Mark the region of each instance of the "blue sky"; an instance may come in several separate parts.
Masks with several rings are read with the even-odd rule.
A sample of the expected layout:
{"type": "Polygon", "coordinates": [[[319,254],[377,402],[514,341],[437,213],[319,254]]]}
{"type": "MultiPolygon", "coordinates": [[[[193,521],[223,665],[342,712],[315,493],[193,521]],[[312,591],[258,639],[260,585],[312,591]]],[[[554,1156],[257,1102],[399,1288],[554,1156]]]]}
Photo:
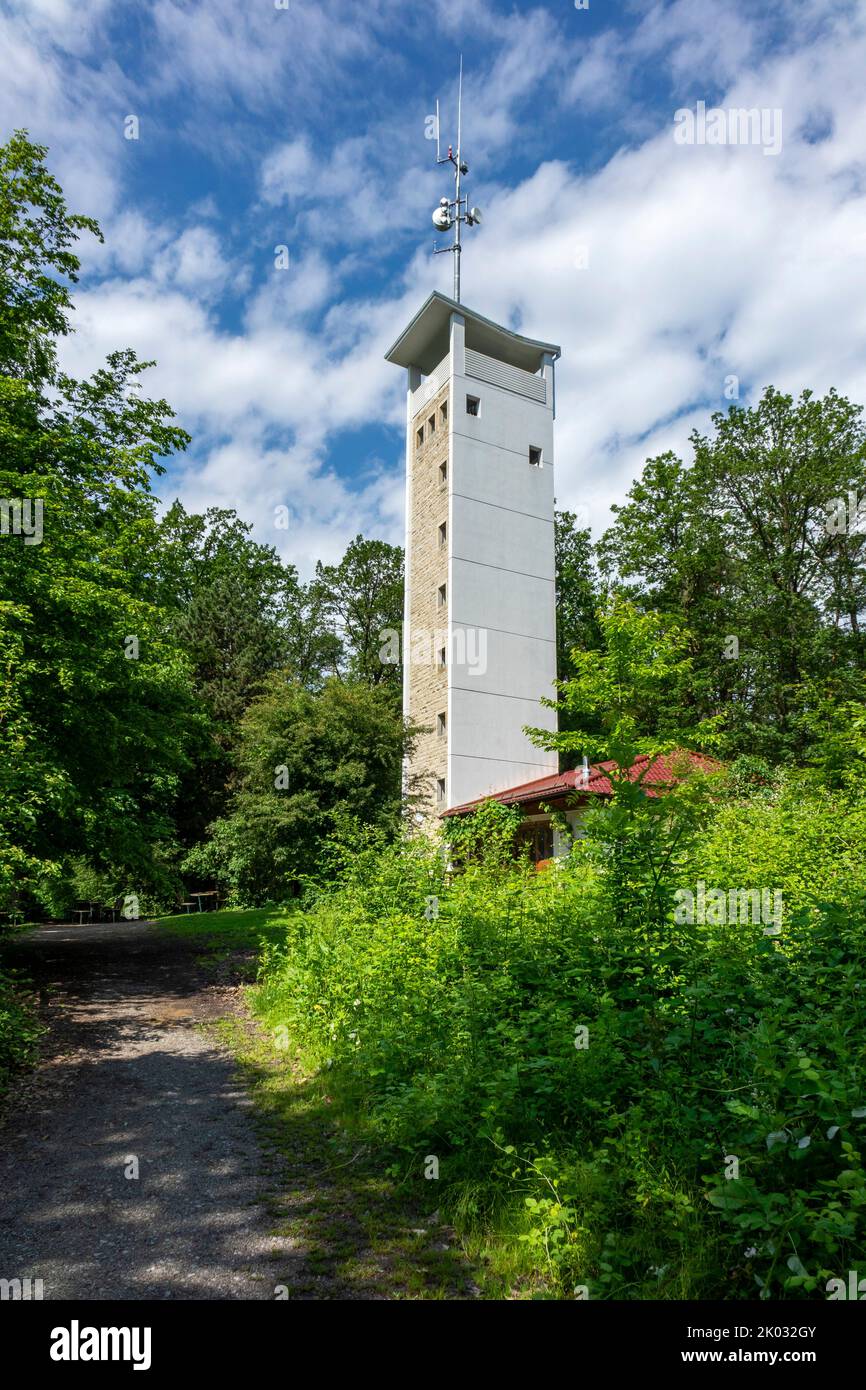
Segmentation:
{"type": "Polygon", "coordinates": [[[688,435],[737,391],[745,402],[764,386],[837,388],[865,401],[866,105],[866,15],[863,4],[677,0],[507,5],[496,0],[371,1],[325,0],[77,0],[6,0],[0,20],[5,76],[0,105],[4,133],[22,125],[46,145],[74,209],[98,216],[107,242],[83,245],[76,334],[63,349],[67,368],[87,373],[115,346],[158,359],[148,389],[169,399],[195,443],[157,488],[192,507],[233,506],[303,571],[338,556],[355,532],[401,540],[404,379],[382,354],[432,288],[450,289],[450,257],[434,257],[430,212],[451,183],[435,165],[424,123],[440,97],[444,143],[452,131],[458,52],[465,64],[464,140],[472,199],[485,209],[485,226],[468,234],[463,270],[463,300],[490,316],[561,345],[556,446],[557,495],[600,531],[647,457],[671,446],[688,455],[688,435]],[[724,109],[756,107],[780,115],[781,150],[769,156],[759,144],[683,145],[674,140],[674,112],[701,102],[724,109]],[[291,510],[288,532],[273,525],[279,506],[291,510]],[[138,117],[139,139],[123,138],[130,115],[138,117]],[[277,246],[288,247],[288,269],[274,266],[277,246]]]}

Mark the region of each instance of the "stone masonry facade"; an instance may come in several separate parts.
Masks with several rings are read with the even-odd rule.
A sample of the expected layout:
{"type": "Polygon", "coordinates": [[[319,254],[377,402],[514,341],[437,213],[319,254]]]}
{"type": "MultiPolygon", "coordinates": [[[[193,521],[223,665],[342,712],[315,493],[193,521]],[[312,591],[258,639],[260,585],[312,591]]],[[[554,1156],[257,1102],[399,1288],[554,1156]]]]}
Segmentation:
{"type": "Polygon", "coordinates": [[[447,720],[447,670],[441,666],[441,649],[448,646],[448,593],[443,604],[440,589],[448,583],[449,536],[442,543],[439,526],[448,524],[450,399],[447,383],[414,416],[411,427],[411,514],[410,531],[411,559],[409,610],[410,631],[408,645],[404,645],[404,661],[409,662],[408,707],[411,724],[426,728],[417,738],[408,771],[410,790],[419,796],[418,810],[427,816],[435,816],[446,806],[437,789],[445,780],[447,771],[447,728],[442,732],[438,722],[443,714],[447,720]],[[447,471],[444,483],[440,472],[443,463],[447,471]]]}

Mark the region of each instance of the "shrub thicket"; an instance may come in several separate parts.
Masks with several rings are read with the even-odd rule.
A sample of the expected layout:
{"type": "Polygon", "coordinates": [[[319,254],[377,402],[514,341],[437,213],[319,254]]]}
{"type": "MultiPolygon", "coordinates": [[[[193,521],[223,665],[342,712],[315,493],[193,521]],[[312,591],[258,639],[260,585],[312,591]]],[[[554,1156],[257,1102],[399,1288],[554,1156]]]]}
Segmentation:
{"type": "Polygon", "coordinates": [[[452,877],[438,849],[416,842],[390,846],[371,836],[345,854],[336,880],[291,921],[284,945],[267,953],[257,1004],[271,1025],[284,1025],[372,1137],[421,1179],[428,1156],[438,1157],[440,1182],[420,1186],[466,1231],[485,1230],[511,1274],[558,1295],[586,1284],[592,1297],[824,1297],[826,1281],[862,1264],[866,1238],[866,1083],[863,1072],[866,1014],[861,967],[866,939],[863,874],[857,855],[866,810],[854,801],[778,788],[724,801],[672,869],[680,887],[782,887],[785,899],[782,929],[760,922],[679,923],[670,911],[661,930],[614,911],[610,865],[591,838],[577,844],[568,862],[545,874],[502,863],[501,836],[488,860],[469,857],[452,877]]]}

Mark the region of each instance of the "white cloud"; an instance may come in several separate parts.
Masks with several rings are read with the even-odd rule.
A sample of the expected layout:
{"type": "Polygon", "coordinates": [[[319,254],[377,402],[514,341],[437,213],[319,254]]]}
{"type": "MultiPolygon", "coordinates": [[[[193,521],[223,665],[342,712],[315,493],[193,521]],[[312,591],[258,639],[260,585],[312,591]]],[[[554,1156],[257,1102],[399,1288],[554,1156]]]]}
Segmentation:
{"type": "Polygon", "coordinates": [[[307,193],[308,181],[313,171],[314,163],[308,139],[302,136],[285,143],[277,148],[264,160],[261,173],[262,195],[265,201],[270,204],[305,200],[307,193]]]}
{"type": "MultiPolygon", "coordinates": [[[[558,371],[557,494],[561,505],[588,505],[597,530],[649,455],[685,443],[694,424],[706,428],[731,373],[747,388],[831,386],[863,397],[866,314],[850,287],[862,279],[866,249],[866,107],[859,95],[866,48],[862,8],[824,1],[747,14],[699,0],[634,8],[639,22],[588,36],[580,14],[537,9],[503,14],[488,3],[440,0],[437,8],[406,20],[423,28],[432,13],[451,37],[483,38],[487,58],[467,67],[467,136],[474,163],[472,193],[487,213],[484,230],[467,234],[463,295],[474,308],[564,347],[558,371]],[[721,105],[781,107],[785,142],[777,159],[752,148],[681,147],[672,139],[673,110],[700,92],[721,105]],[[504,184],[515,140],[525,152],[547,137],[543,116],[566,112],[609,133],[616,117],[623,147],[599,169],[582,175],[564,159],[547,159],[517,187],[504,184]],[[683,95],[667,114],[636,105],[631,78],[649,72],[683,95]],[[590,249],[587,270],[574,266],[577,245],[590,249]],[[771,22],[782,34],[768,50],[771,22]]],[[[369,103],[352,116],[339,83],[345,64],[363,68],[406,13],[390,0],[365,6],[294,4],[288,13],[227,3],[153,3],[154,69],[149,100],[181,89],[188,94],[188,140],[213,152],[223,138],[241,145],[252,118],[266,131],[246,160],[258,205],[221,226],[212,199],[166,216],[125,197],[122,143],[106,114],[127,109],[127,78],[105,55],[89,69],[89,86],[68,80],[110,13],[98,3],[77,38],[69,4],[39,0],[29,21],[0,22],[12,46],[11,88],[0,94],[0,114],[27,110],[38,135],[50,133],[62,177],[75,185],[74,206],[106,213],[107,247],[86,252],[89,276],[79,297],[79,336],[63,349],[73,370],[91,370],[110,349],[128,344],[159,362],[147,389],[172,401],[197,443],[176,481],[189,505],[234,505],[302,567],[335,556],[356,531],[399,537],[403,378],[381,355],[435,284],[449,291],[450,258],[431,258],[429,212],[443,189],[422,134],[431,99],[426,73],[399,104],[371,84],[369,103]],[[341,477],[331,461],[335,439],[378,420],[396,425],[390,457],[360,461],[359,477],[341,477]],[[384,235],[407,248],[405,274],[385,291],[358,289],[384,235]],[[290,129],[275,116],[287,78],[294,78],[311,112],[310,128],[290,129]],[[341,114],[326,148],[317,145],[315,119],[329,98],[341,114]],[[288,534],[273,528],[273,506],[289,504],[295,520],[288,534]],[[215,309],[226,292],[239,298],[228,327],[215,309]],[[289,245],[289,270],[273,266],[273,241],[289,245]]],[[[443,91],[443,119],[453,108],[453,84],[443,91]]]]}
{"type": "Polygon", "coordinates": [[[607,29],[589,40],[570,77],[566,77],[562,90],[562,99],[565,104],[573,105],[583,111],[599,108],[616,108],[622,106],[624,89],[627,84],[629,69],[627,65],[625,41],[614,31],[607,29]]]}
{"type": "MultiPolygon", "coordinates": [[[[621,498],[647,455],[672,446],[688,454],[687,436],[694,424],[708,428],[710,410],[726,408],[724,380],[731,373],[756,392],[770,382],[787,389],[835,387],[863,400],[865,311],[850,291],[866,267],[866,205],[863,157],[866,117],[856,78],[866,59],[863,17],[840,16],[803,50],[786,51],[741,68],[719,104],[781,106],[785,144],[779,158],[765,158],[759,148],[677,147],[669,123],[631,150],[623,150],[595,175],[582,178],[560,163],[543,166],[521,189],[493,193],[481,242],[463,256],[466,300],[505,323],[517,308],[526,332],[564,345],[558,373],[557,490],[561,504],[589,504],[597,530],[607,522],[608,504],[621,498]],[[813,145],[796,136],[808,113],[816,108],[831,118],[832,134],[813,145]],[[574,269],[574,247],[589,246],[589,269],[574,269]]],[[[675,7],[681,20],[705,16],[702,0],[675,7]]],[[[684,43],[692,46],[694,26],[683,26],[684,43]]]]}
{"type": "Polygon", "coordinates": [[[158,282],[170,284],[197,297],[207,298],[223,289],[232,274],[232,266],[221,245],[219,238],[212,229],[200,226],[194,226],[187,229],[169,243],[153,260],[151,272],[158,282]]]}
{"type": "Polygon", "coordinates": [[[676,80],[690,85],[698,74],[704,82],[715,81],[726,84],[732,81],[750,60],[758,42],[760,25],[756,13],[750,13],[745,8],[721,5],[712,0],[674,0],[673,4],[653,6],[644,17],[634,38],[629,46],[635,59],[660,58],[668,67],[676,80]]]}

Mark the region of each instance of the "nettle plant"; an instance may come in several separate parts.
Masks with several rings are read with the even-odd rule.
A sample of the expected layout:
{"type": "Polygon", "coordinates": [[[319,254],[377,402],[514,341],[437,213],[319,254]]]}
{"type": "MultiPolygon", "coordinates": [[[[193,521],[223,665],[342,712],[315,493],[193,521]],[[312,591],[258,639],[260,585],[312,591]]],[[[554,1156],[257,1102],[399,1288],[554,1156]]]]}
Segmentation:
{"type": "Polygon", "coordinates": [[[731,1044],[745,1085],[732,1084],[727,1100],[726,1143],[739,1157],[738,1176],[730,1182],[704,1177],[709,1202],[720,1211],[732,1231],[731,1248],[763,1297],[799,1297],[825,1293],[828,1281],[862,1265],[866,1238],[866,1089],[862,1041],[866,1028],[866,1003],[860,981],[866,922],[863,912],[824,903],[816,910],[804,908],[792,914],[783,943],[765,940],[756,947],[756,971],[750,984],[752,1017],[731,1044]]]}

